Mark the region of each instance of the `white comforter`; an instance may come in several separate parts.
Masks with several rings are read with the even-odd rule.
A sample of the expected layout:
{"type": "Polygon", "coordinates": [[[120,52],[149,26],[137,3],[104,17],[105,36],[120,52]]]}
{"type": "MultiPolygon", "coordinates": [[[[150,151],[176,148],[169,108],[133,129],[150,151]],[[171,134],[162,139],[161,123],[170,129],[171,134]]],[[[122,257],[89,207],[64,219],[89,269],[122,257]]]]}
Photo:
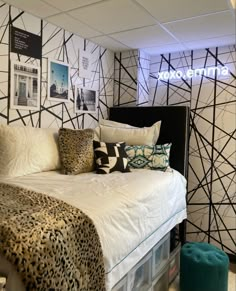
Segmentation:
{"type": "Polygon", "coordinates": [[[66,176],[54,171],[29,175],[17,178],[0,178],[0,181],[11,183],[41,192],[60,199],[70,204],[79,208],[92,218],[96,227],[100,237],[104,255],[105,268],[107,275],[107,289],[109,290],[131,267],[135,265],[143,254],[143,251],[148,251],[153,245],[145,243],[153,236],[157,235],[158,230],[162,230],[162,236],[172,227],[186,218],[186,205],[185,201],[186,189],[186,183],[185,178],[176,171],[166,172],[146,170],[137,170],[125,174],[117,172],[107,175],[98,175],[93,173],[89,173],[72,176],[66,176]],[[138,256],[137,247],[143,245],[143,249],[138,256]]]}

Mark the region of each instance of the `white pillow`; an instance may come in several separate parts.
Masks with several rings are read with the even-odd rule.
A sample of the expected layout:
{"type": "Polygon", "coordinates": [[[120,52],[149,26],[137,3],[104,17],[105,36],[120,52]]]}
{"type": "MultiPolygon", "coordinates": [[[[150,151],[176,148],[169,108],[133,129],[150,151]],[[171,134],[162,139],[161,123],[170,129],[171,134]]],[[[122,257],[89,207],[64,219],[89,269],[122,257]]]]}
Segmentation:
{"type": "Polygon", "coordinates": [[[54,129],[46,129],[27,127],[13,127],[0,124],[0,175],[15,177],[43,171],[55,170],[60,168],[60,160],[58,146],[58,130],[54,129]]]}
{"type": "Polygon", "coordinates": [[[113,127],[126,128],[138,128],[133,126],[132,126],[128,124],[117,122],[110,120],[105,119],[101,119],[100,121],[99,119],[99,124],[102,125],[113,127]]]}
{"type": "Polygon", "coordinates": [[[125,141],[127,145],[155,145],[158,139],[160,133],[161,121],[159,121],[155,123],[150,127],[139,128],[130,125],[109,120],[103,120],[103,119],[99,121],[100,125],[100,140],[106,142],[118,142],[117,138],[121,138],[120,141],[125,141]],[[115,128],[118,130],[110,130],[110,132],[109,132],[109,128],[115,128]],[[111,135],[110,137],[108,137],[109,133],[111,135]],[[109,141],[107,140],[112,140],[113,141],[109,141]],[[125,130],[121,129],[126,129],[126,132],[125,130]],[[112,136],[113,135],[117,135],[116,136],[112,136]],[[135,140],[134,138],[135,135],[135,140]],[[134,142],[136,143],[131,143],[134,142]]]}
{"type": "Polygon", "coordinates": [[[100,127],[98,126],[93,129],[94,131],[94,140],[96,141],[100,141],[100,127]]]}

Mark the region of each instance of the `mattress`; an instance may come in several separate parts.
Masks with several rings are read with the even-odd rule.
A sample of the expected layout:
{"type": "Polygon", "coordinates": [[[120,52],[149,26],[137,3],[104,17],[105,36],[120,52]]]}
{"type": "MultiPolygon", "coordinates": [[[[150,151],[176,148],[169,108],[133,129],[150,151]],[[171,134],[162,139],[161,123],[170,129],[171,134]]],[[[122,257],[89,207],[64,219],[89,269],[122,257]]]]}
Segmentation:
{"type": "Polygon", "coordinates": [[[186,180],[180,173],[174,170],[165,172],[140,169],[127,173],[114,172],[108,175],[98,175],[94,173],[86,173],[74,176],[63,175],[55,171],[45,172],[14,178],[0,178],[0,182],[6,182],[37,191],[62,200],[67,203],[79,208],[87,214],[93,221],[97,229],[102,245],[106,275],[106,284],[107,290],[110,290],[157,242],[177,224],[186,218],[186,180]]]}

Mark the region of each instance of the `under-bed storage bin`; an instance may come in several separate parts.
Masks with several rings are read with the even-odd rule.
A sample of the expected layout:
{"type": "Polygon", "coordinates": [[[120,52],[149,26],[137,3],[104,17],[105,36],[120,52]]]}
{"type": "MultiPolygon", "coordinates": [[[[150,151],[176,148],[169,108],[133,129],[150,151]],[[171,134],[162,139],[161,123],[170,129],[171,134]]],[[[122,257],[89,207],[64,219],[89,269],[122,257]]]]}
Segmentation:
{"type": "Polygon", "coordinates": [[[168,272],[168,266],[166,266],[162,272],[158,275],[156,280],[153,283],[153,287],[152,291],[168,291],[169,287],[168,272]]]}
{"type": "Polygon", "coordinates": [[[153,249],[152,269],[152,278],[155,278],[161,270],[165,267],[168,262],[170,253],[170,234],[168,233],[153,249]]]}
{"type": "Polygon", "coordinates": [[[152,263],[151,265],[152,259],[152,254],[151,252],[145,256],[128,274],[128,291],[148,291],[151,286],[151,273],[152,263]]]}
{"type": "Polygon", "coordinates": [[[169,264],[169,284],[171,284],[174,279],[175,279],[179,272],[180,264],[180,254],[181,246],[180,244],[175,248],[170,255],[169,264]]]}
{"type": "Polygon", "coordinates": [[[119,283],[112,288],[112,291],[127,291],[127,276],[126,276],[120,281],[119,282],[119,283]]]}

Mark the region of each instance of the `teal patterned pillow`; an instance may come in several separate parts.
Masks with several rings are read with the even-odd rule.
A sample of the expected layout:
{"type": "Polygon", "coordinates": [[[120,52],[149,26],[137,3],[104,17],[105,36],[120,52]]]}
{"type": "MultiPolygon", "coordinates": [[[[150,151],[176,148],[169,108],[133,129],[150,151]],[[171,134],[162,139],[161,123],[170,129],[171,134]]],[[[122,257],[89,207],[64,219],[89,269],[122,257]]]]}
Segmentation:
{"type": "Polygon", "coordinates": [[[126,146],[125,149],[126,152],[128,157],[128,164],[130,168],[134,168],[138,169],[143,168],[154,170],[159,170],[166,171],[167,168],[169,168],[169,160],[171,145],[171,143],[167,143],[169,144],[159,145],[149,146],[145,145],[135,146],[126,146]]]}

